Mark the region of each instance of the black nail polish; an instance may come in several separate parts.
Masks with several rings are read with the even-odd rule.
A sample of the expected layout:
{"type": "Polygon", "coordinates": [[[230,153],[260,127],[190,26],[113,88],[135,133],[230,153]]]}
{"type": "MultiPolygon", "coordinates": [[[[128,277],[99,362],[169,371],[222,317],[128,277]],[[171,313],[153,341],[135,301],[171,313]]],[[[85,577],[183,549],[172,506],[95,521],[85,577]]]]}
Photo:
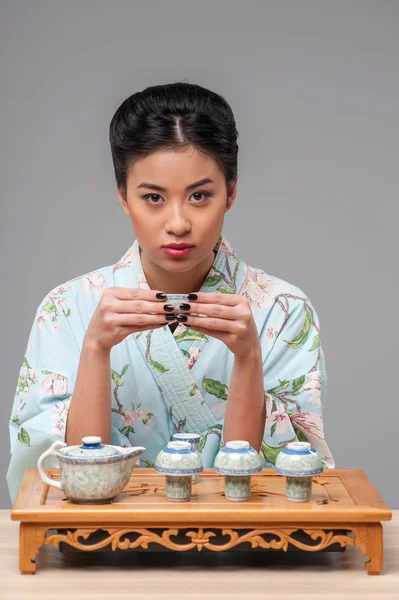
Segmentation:
{"type": "Polygon", "coordinates": [[[179,305],[180,309],[185,310],[190,310],[191,306],[189,305],[191,304],[183,303],[179,305]]]}
{"type": "Polygon", "coordinates": [[[165,319],[168,321],[172,321],[176,320],[176,315],[172,315],[168,314],[169,315],[165,315],[165,319]]]}
{"type": "Polygon", "coordinates": [[[162,300],[166,300],[166,294],[164,293],[157,293],[156,296],[157,299],[162,300]]]}
{"type": "Polygon", "coordinates": [[[195,294],[190,293],[189,295],[188,293],[188,300],[193,301],[198,300],[198,296],[195,294]]]}
{"type": "Polygon", "coordinates": [[[163,307],[165,311],[169,311],[169,312],[174,310],[174,306],[169,304],[165,304],[164,307],[163,307]]]}
{"type": "Polygon", "coordinates": [[[182,314],[178,314],[176,317],[177,320],[181,322],[183,322],[187,321],[187,316],[182,314]]]}

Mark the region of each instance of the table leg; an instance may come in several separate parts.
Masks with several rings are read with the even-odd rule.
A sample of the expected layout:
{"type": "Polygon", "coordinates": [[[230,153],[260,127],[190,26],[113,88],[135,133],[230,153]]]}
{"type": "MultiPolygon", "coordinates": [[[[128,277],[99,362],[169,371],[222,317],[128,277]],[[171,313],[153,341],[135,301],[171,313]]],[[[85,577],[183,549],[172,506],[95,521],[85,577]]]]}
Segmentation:
{"type": "Polygon", "coordinates": [[[374,523],[372,524],[368,524],[367,529],[367,538],[366,543],[367,551],[366,553],[370,560],[365,564],[369,575],[379,575],[383,568],[383,528],[381,523],[374,523]]]}
{"type": "Polygon", "coordinates": [[[21,521],[20,526],[19,561],[19,568],[22,574],[34,574],[36,571],[36,564],[35,557],[40,547],[44,542],[46,529],[31,523],[22,523],[21,521]]]}

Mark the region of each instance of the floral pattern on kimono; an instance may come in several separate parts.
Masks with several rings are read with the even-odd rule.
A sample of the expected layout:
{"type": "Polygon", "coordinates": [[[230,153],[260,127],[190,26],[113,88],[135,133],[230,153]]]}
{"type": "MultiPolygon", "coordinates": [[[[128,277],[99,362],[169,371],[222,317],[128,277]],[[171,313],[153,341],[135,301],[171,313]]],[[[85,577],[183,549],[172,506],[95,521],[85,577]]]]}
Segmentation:
{"type": "MultiPolygon", "coordinates": [[[[178,324],[173,334],[167,326],[130,335],[111,350],[110,382],[112,390],[111,443],[122,446],[140,445],[146,448],[139,465],[152,467],[158,453],[172,437],[174,432],[192,432],[201,434],[201,449],[204,466],[210,468],[223,440],[223,424],[235,355],[219,340],[178,324]]],[[[214,261],[200,291],[242,295],[249,300],[258,332],[262,351],[266,416],[265,431],[260,452],[265,467],[273,465],[279,452],[288,442],[299,439],[308,440],[321,455],[326,466],[331,468],[335,465],[325,439],[323,415],[327,378],[318,317],[308,297],[299,288],[248,265],[238,257],[225,237],[221,235],[215,247],[214,261]]],[[[36,467],[38,458],[56,439],[64,441],[69,405],[73,394],[84,336],[104,289],[112,286],[149,289],[141,264],[139,244],[136,240],[119,261],[59,285],[46,295],[36,311],[18,378],[9,424],[10,430],[11,458],[6,478],[13,503],[27,467],[36,467]]],[[[45,465],[58,467],[57,459],[49,458],[45,465]]]]}

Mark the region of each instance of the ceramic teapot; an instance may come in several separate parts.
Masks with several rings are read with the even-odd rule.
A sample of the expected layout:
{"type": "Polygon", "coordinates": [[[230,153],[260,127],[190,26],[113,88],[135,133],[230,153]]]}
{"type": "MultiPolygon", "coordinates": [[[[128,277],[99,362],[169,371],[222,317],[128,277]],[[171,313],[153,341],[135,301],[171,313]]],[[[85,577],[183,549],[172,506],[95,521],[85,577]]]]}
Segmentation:
{"type": "Polygon", "coordinates": [[[112,502],[120,493],[128,482],[132,471],[139,457],[145,449],[144,447],[132,447],[126,448],[110,445],[103,445],[100,437],[94,436],[82,438],[82,445],[70,446],[60,441],[54,442],[50,448],[40,456],[37,466],[41,478],[44,483],[55,487],[63,491],[67,498],[74,503],[86,504],[102,504],[112,502]],[[60,481],[53,480],[46,475],[43,465],[45,459],[50,456],[54,456],[58,459],[60,466],[60,481]]]}

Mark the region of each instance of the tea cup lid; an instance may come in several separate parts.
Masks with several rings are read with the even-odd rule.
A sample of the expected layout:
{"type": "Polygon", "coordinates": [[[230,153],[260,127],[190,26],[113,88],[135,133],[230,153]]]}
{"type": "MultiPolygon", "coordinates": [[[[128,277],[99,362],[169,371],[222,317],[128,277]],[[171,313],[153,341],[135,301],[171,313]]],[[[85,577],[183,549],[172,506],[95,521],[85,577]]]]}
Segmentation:
{"type": "Polygon", "coordinates": [[[233,440],[226,443],[222,449],[218,452],[214,462],[214,470],[219,473],[227,475],[250,475],[261,471],[262,467],[261,458],[254,448],[250,445],[248,441],[240,440],[233,440]]]}
{"type": "Polygon", "coordinates": [[[169,475],[192,475],[203,470],[202,460],[199,453],[192,447],[191,443],[187,441],[174,440],[168,442],[167,446],[160,451],[155,462],[155,471],[169,475]]]}
{"type": "Polygon", "coordinates": [[[71,457],[84,460],[87,459],[118,456],[123,453],[114,446],[108,445],[103,445],[101,437],[97,436],[87,436],[82,438],[82,445],[78,446],[69,446],[63,451],[63,455],[67,457],[71,457]]]}
{"type": "Polygon", "coordinates": [[[191,433],[177,433],[173,434],[174,441],[183,441],[191,443],[199,443],[200,441],[201,436],[199,434],[191,433]]]}

